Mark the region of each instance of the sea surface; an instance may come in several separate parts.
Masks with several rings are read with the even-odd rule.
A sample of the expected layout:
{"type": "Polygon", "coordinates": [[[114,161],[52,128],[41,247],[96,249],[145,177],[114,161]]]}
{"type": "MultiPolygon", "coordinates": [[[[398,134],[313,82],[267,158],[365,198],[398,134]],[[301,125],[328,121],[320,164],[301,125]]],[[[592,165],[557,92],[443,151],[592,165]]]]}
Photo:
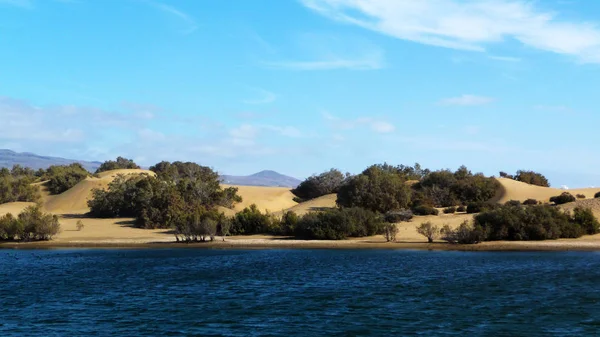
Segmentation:
{"type": "Polygon", "coordinates": [[[415,336],[600,336],[600,254],[567,252],[446,252],[391,250],[218,250],[162,249],[158,250],[0,250],[0,336],[415,336]]]}

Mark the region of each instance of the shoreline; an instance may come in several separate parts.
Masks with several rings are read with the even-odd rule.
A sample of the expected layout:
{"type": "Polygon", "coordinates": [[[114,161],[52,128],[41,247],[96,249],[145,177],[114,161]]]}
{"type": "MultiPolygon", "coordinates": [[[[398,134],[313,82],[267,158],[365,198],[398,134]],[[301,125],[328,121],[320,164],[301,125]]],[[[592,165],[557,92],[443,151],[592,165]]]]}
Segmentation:
{"type": "Polygon", "coordinates": [[[238,250],[255,249],[318,249],[353,250],[357,249],[420,250],[439,251],[508,252],[546,251],[550,252],[563,251],[585,251],[589,252],[600,251],[600,241],[561,240],[535,241],[501,241],[467,245],[451,244],[440,242],[431,243],[423,242],[396,242],[390,243],[386,242],[349,240],[333,241],[310,241],[275,239],[231,239],[225,242],[219,241],[190,243],[174,242],[143,242],[125,241],[121,242],[109,241],[75,241],[55,242],[51,241],[41,242],[8,242],[0,243],[0,250],[20,249],[25,250],[64,249],[226,249],[238,250]]]}

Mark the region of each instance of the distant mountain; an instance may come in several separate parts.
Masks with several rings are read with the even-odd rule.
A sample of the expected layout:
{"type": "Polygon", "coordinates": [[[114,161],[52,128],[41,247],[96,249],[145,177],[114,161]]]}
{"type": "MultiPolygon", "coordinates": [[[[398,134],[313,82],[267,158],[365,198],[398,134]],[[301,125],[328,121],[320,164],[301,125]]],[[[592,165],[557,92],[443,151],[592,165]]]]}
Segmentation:
{"type": "Polygon", "coordinates": [[[284,187],[297,187],[301,182],[301,180],[281,174],[277,172],[268,170],[266,170],[247,176],[241,176],[221,175],[221,181],[226,184],[236,185],[257,186],[284,187]]]}
{"type": "Polygon", "coordinates": [[[62,158],[58,157],[42,156],[31,153],[18,153],[11,150],[4,149],[0,149],[0,167],[6,167],[11,168],[12,166],[17,164],[22,166],[31,168],[35,170],[42,168],[43,169],[47,168],[52,165],[68,165],[77,162],[82,164],[84,168],[91,172],[95,172],[97,168],[101,165],[101,162],[92,162],[62,158]]]}

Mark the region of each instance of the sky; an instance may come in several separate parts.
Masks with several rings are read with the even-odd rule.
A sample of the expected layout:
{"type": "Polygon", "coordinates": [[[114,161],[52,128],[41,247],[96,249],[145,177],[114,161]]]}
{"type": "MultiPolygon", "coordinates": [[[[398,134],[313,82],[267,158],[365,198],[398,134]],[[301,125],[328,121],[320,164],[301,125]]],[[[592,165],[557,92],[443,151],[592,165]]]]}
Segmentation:
{"type": "Polygon", "coordinates": [[[600,74],[600,2],[579,0],[251,0],[0,0],[0,148],[84,160],[105,160],[125,156],[147,167],[162,160],[193,161],[227,174],[249,174],[266,169],[301,178],[333,168],[356,174],[374,163],[418,164],[433,169],[455,169],[463,164],[475,171],[491,175],[523,169],[541,171],[554,186],[600,186],[598,90],[600,74]]]}

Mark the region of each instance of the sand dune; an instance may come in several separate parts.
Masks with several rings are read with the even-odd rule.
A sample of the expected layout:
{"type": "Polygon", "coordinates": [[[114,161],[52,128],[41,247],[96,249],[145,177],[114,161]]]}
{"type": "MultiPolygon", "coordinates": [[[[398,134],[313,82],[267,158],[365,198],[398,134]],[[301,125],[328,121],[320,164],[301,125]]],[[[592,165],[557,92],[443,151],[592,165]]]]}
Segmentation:
{"type": "Polygon", "coordinates": [[[294,196],[292,193],[290,188],[280,187],[237,186],[227,185],[223,185],[224,188],[230,187],[234,187],[238,188],[238,194],[242,197],[243,201],[234,207],[234,211],[238,212],[251,205],[254,204],[262,211],[278,212],[292,207],[299,204],[293,200],[294,196]]]}
{"type": "Polygon", "coordinates": [[[523,201],[530,198],[544,202],[548,202],[551,197],[559,195],[565,191],[574,195],[578,194],[582,194],[586,196],[586,198],[593,198],[595,193],[599,192],[600,188],[592,188],[572,189],[566,190],[554,188],[550,188],[532,185],[505,178],[498,178],[497,180],[501,183],[501,188],[496,197],[492,200],[495,202],[504,203],[510,200],[514,200],[523,201]]]}
{"type": "Polygon", "coordinates": [[[31,202],[9,202],[11,203],[0,204],[0,216],[2,216],[8,213],[10,213],[14,216],[16,216],[23,211],[26,207],[35,205],[35,203],[31,202]]]}
{"type": "MultiPolygon", "coordinates": [[[[335,194],[329,194],[301,203],[297,204],[290,208],[286,209],[286,211],[293,211],[299,215],[303,215],[309,212],[313,211],[324,210],[322,209],[332,208],[336,207],[336,203],[337,195],[335,194]]],[[[282,213],[281,211],[276,213],[277,215],[282,213]]]]}

